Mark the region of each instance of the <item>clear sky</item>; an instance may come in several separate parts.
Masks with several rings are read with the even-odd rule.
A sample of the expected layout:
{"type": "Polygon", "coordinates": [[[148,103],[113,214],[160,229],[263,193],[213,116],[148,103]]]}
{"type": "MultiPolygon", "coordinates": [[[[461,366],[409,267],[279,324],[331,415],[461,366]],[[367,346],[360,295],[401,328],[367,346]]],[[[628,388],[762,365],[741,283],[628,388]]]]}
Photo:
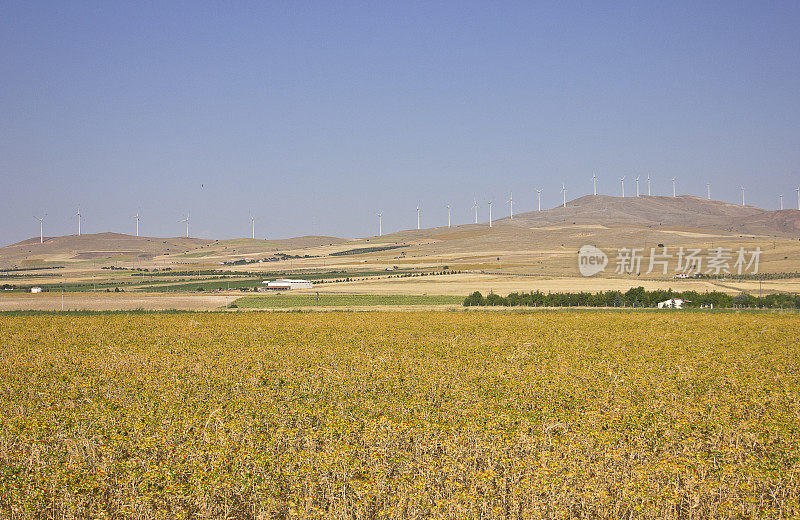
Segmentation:
{"type": "Polygon", "coordinates": [[[795,189],[800,183],[800,8],[799,2],[467,2],[113,2],[41,2],[5,1],[0,24],[0,245],[38,235],[36,216],[47,213],[45,235],[75,234],[77,205],[85,216],[83,232],[135,232],[132,216],[140,210],[142,235],[175,236],[185,232],[179,220],[190,211],[193,236],[221,238],[250,236],[250,212],[256,216],[256,237],[279,238],[315,233],[351,237],[377,234],[377,211],[383,211],[383,232],[416,227],[415,205],[421,204],[423,226],[446,225],[446,203],[452,204],[454,223],[471,222],[473,196],[485,221],[487,200],[494,199],[494,218],[508,215],[507,195],[513,190],[516,212],[535,209],[537,187],[543,188],[543,206],[557,206],[563,181],[570,199],[590,193],[592,171],[598,174],[600,192],[619,196],[619,176],[626,176],[626,195],[635,192],[631,178],[652,174],[654,194],[671,194],[671,177],[678,176],[678,193],[703,195],[708,180],[714,198],[737,202],[744,184],[747,202],[775,210],[782,192],[786,207],[798,207],[795,189]]]}

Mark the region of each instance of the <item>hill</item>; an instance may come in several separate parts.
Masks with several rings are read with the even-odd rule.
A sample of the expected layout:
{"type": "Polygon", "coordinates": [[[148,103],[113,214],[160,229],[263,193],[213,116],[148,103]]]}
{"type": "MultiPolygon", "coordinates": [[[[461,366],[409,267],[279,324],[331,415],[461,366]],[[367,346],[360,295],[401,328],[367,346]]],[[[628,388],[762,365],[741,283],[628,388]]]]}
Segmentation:
{"type": "MultiPolygon", "coordinates": [[[[562,223],[581,225],[602,225],[610,227],[631,226],[653,228],[689,228],[737,233],[785,236],[793,236],[800,233],[800,210],[771,211],[751,206],[744,206],[686,195],[677,197],[647,196],[625,198],[602,195],[589,195],[568,202],[566,208],[560,206],[546,211],[534,211],[516,215],[513,223],[518,226],[530,226],[537,227],[562,223]]],[[[499,222],[511,224],[511,219],[505,218],[499,222]]]]}
{"type": "MultiPolygon", "coordinates": [[[[796,240],[800,234],[800,210],[772,211],[690,196],[670,197],[652,196],[632,197],[596,196],[590,195],[569,201],[566,206],[527,212],[494,220],[491,228],[485,223],[401,231],[381,236],[350,240],[324,236],[307,236],[281,240],[255,240],[247,238],[220,240],[176,237],[169,238],[139,237],[116,233],[102,233],[78,236],[48,237],[42,245],[36,237],[0,249],[0,267],[70,264],[105,265],[115,262],[161,266],[176,264],[216,265],[229,260],[267,258],[279,251],[295,258],[329,258],[329,254],[344,251],[360,251],[336,258],[335,265],[379,259],[393,262],[429,262],[433,260],[483,263],[488,258],[517,254],[520,262],[531,265],[537,262],[530,254],[553,255],[571,253],[585,243],[595,244],[599,247],[620,247],[631,244],[684,244],[737,239],[747,237],[758,240],[778,238],[796,240]],[[518,256],[527,251],[528,259],[518,256]]],[[[783,254],[775,270],[791,270],[792,255],[783,254]]],[[[332,265],[331,260],[307,265],[332,265]]]]}
{"type": "Polygon", "coordinates": [[[275,251],[300,250],[317,246],[338,244],[346,240],[340,238],[320,236],[308,236],[278,240],[264,240],[242,239],[219,240],[179,237],[164,238],[154,237],[138,237],[130,235],[110,232],[52,237],[45,237],[42,244],[39,237],[34,237],[0,249],[0,266],[4,268],[62,263],[123,261],[151,262],[161,257],[189,256],[200,257],[213,256],[228,257],[234,255],[262,253],[268,255],[275,251]]]}

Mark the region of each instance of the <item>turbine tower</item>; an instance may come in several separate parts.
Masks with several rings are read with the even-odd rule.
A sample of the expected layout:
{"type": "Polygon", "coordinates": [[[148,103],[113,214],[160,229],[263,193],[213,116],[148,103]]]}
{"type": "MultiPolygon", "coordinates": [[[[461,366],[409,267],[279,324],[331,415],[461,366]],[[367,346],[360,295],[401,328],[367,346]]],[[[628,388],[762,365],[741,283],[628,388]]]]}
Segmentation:
{"type": "Polygon", "coordinates": [[[44,216],[40,218],[38,217],[33,217],[40,221],[40,243],[43,243],[43,223],[46,217],[46,213],[44,216]]]}
{"type": "Polygon", "coordinates": [[[710,182],[708,182],[706,183],[707,191],[707,199],[709,200],[711,199],[710,190],[710,182]]]}
{"type": "Polygon", "coordinates": [[[538,209],[539,213],[541,210],[541,195],[542,189],[536,189],[537,193],[537,197],[538,209]]]}
{"type": "Polygon", "coordinates": [[[677,197],[676,196],[676,177],[674,177],[672,178],[673,190],[673,198],[677,197]]]}
{"type": "Polygon", "coordinates": [[[188,211],[187,213],[187,217],[184,219],[179,220],[178,222],[185,222],[186,224],[186,236],[188,239],[189,235],[189,223],[190,219],[188,211]]]}
{"type": "Polygon", "coordinates": [[[492,208],[492,202],[490,199],[488,202],[489,219],[488,222],[490,229],[492,226],[492,216],[491,212],[492,208]]]}
{"type": "Polygon", "coordinates": [[[474,223],[477,224],[478,224],[478,205],[475,199],[473,200],[474,218],[474,223]]]}
{"type": "Polygon", "coordinates": [[[566,208],[566,193],[567,191],[564,184],[562,183],[561,191],[563,196],[563,207],[566,208]]]}
{"type": "Polygon", "coordinates": [[[623,199],[625,197],[624,182],[625,178],[624,176],[620,178],[622,195],[623,199]]]}
{"type": "Polygon", "coordinates": [[[596,183],[597,178],[595,173],[594,171],[592,176],[593,184],[593,193],[596,197],[597,194],[596,183]]]}
{"type": "Polygon", "coordinates": [[[451,228],[451,205],[447,203],[446,207],[448,211],[448,228],[451,228]]]}
{"type": "Polygon", "coordinates": [[[636,185],[636,196],[637,198],[640,196],[639,189],[639,182],[640,178],[638,175],[635,179],[636,185]]]}
{"type": "Polygon", "coordinates": [[[745,190],[744,186],[740,186],[742,198],[741,206],[745,206],[745,190]]]}
{"type": "Polygon", "coordinates": [[[506,202],[510,204],[510,219],[513,220],[513,192],[511,192],[509,200],[506,202]]]}
{"type": "Polygon", "coordinates": [[[80,208],[78,207],[75,215],[73,215],[77,217],[78,229],[78,231],[77,235],[81,237],[81,223],[82,215],[80,212],[80,208]]]}
{"type": "Polygon", "coordinates": [[[799,187],[795,190],[797,193],[797,198],[798,206],[798,210],[800,210],[800,187],[799,187]]]}
{"type": "Polygon", "coordinates": [[[252,229],[252,239],[255,239],[255,218],[251,213],[250,217],[252,229]]]}
{"type": "Polygon", "coordinates": [[[783,194],[781,194],[779,195],[780,201],[780,210],[782,210],[784,209],[783,202],[783,194]]]}
{"type": "Polygon", "coordinates": [[[136,237],[139,237],[139,226],[140,216],[138,211],[137,210],[137,214],[131,217],[131,218],[136,220],[136,237]]]}
{"type": "Polygon", "coordinates": [[[377,215],[379,219],[379,236],[382,236],[382,212],[378,212],[377,215]]]}
{"type": "Polygon", "coordinates": [[[420,209],[419,204],[416,208],[417,216],[417,230],[420,230],[420,209]]]}
{"type": "Polygon", "coordinates": [[[648,175],[647,179],[648,191],[648,196],[651,196],[651,178],[649,172],[648,175]]]}

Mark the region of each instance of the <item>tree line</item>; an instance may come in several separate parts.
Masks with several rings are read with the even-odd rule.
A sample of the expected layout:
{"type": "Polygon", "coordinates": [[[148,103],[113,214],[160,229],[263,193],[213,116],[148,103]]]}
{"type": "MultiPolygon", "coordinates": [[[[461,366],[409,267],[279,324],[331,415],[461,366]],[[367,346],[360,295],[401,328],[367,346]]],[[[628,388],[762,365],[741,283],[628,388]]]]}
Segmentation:
{"type": "Polygon", "coordinates": [[[640,308],[657,307],[657,303],[673,299],[686,300],[684,306],[697,308],[712,306],[716,308],[800,308],[800,295],[781,293],[770,294],[762,297],[754,296],[744,292],[734,296],[718,291],[708,292],[661,290],[648,291],[641,287],[635,287],[625,292],[617,291],[602,291],[595,293],[583,292],[569,293],[545,293],[538,290],[527,293],[513,292],[504,297],[493,293],[484,296],[477,290],[464,300],[463,306],[504,306],[557,307],[627,307],[640,308]]]}

